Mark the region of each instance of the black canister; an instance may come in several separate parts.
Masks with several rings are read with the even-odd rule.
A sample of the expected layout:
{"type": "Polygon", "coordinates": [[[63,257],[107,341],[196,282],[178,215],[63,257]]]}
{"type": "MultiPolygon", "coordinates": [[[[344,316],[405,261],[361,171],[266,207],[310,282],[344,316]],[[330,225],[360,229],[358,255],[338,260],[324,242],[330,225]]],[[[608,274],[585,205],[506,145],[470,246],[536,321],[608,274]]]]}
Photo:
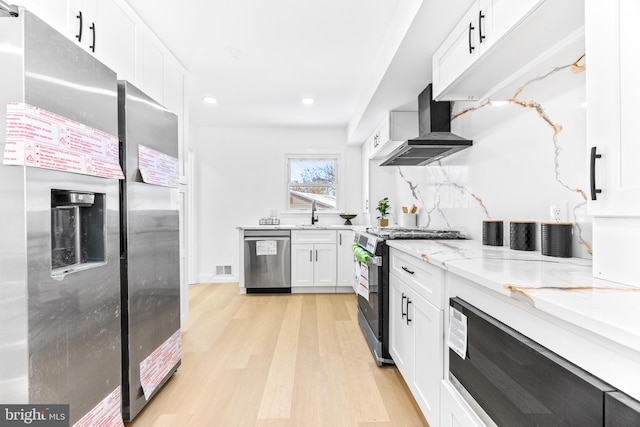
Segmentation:
{"type": "Polygon", "coordinates": [[[573,227],[571,222],[545,222],[541,224],[541,251],[542,255],[567,258],[572,257],[572,241],[573,227]]]}
{"type": "Polygon", "coordinates": [[[533,251],[535,250],[536,231],[536,221],[510,221],[510,248],[514,250],[533,251]]]}
{"type": "Polygon", "coordinates": [[[483,220],[483,226],[482,239],[483,245],[496,246],[503,246],[503,220],[483,220]]]}

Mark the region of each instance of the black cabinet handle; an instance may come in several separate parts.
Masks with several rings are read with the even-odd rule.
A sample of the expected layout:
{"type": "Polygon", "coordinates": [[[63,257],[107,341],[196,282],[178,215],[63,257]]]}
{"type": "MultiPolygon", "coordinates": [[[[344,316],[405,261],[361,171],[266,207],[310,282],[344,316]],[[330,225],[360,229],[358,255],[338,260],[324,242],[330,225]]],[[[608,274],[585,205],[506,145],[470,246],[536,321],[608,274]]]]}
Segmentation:
{"type": "Polygon", "coordinates": [[[96,38],[96,30],[95,23],[92,22],[92,24],[90,27],[90,28],[92,31],[92,36],[93,34],[92,41],[92,45],[89,46],[92,52],[95,52],[96,38]]]}
{"type": "Polygon", "coordinates": [[[485,16],[482,12],[482,10],[480,10],[479,13],[478,22],[479,38],[479,42],[482,43],[483,43],[483,41],[486,37],[487,36],[483,35],[482,26],[482,21],[484,20],[485,16]]]}
{"type": "Polygon", "coordinates": [[[409,304],[411,304],[411,301],[408,297],[407,299],[407,311],[406,315],[407,315],[406,319],[407,321],[407,325],[413,320],[409,318],[409,304]]]}
{"type": "Polygon", "coordinates": [[[310,262],[313,262],[313,252],[314,251],[310,250],[310,262]]]}
{"type": "Polygon", "coordinates": [[[82,41],[83,23],[83,18],[82,11],[79,11],[77,16],[76,17],[78,20],[79,25],[78,30],[78,34],[75,36],[79,43],[80,42],[82,41]]]}
{"type": "Polygon", "coordinates": [[[408,267],[402,266],[401,267],[402,269],[408,273],[412,275],[415,274],[415,271],[412,271],[407,268],[408,267]]]}
{"type": "Polygon", "coordinates": [[[591,196],[591,200],[597,200],[597,194],[602,192],[602,190],[596,188],[595,175],[595,167],[596,159],[602,158],[602,155],[596,153],[597,147],[591,147],[590,166],[590,180],[591,196]]]}
{"type": "Polygon", "coordinates": [[[342,235],[340,232],[339,237],[339,245],[342,246],[342,235]]]}
{"type": "Polygon", "coordinates": [[[469,53],[470,54],[472,54],[475,48],[472,44],[472,31],[476,28],[474,27],[473,27],[471,21],[469,24],[468,35],[469,53]]]}
{"type": "Polygon", "coordinates": [[[316,252],[316,263],[318,260],[318,250],[314,251],[316,252]]]}
{"type": "Polygon", "coordinates": [[[404,300],[408,298],[406,296],[403,292],[402,294],[401,306],[401,310],[402,316],[400,317],[404,318],[407,314],[404,310],[404,300]]]}

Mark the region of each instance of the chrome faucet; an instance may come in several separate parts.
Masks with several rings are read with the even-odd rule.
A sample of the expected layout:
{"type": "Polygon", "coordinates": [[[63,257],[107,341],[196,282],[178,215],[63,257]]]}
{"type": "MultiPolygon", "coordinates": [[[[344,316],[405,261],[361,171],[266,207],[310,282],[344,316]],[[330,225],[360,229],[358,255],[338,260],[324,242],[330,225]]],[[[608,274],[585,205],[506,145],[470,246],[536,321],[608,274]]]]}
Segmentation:
{"type": "Polygon", "coordinates": [[[312,200],[311,211],[311,225],[314,225],[317,221],[318,223],[318,218],[315,214],[316,208],[316,201],[314,200],[312,200]]]}

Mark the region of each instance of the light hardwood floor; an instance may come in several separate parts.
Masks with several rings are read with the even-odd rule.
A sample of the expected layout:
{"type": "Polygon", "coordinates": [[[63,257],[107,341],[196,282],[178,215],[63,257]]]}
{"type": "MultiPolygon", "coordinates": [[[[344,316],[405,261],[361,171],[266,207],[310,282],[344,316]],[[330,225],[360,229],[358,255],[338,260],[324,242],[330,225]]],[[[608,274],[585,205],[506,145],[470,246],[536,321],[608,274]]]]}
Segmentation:
{"type": "Polygon", "coordinates": [[[355,427],[428,426],[396,367],[378,367],[373,360],[357,323],[355,294],[240,295],[237,283],[225,284],[198,284],[190,287],[190,316],[183,328],[182,365],[174,376],[129,426],[134,427],[214,426],[301,427],[355,427]]]}

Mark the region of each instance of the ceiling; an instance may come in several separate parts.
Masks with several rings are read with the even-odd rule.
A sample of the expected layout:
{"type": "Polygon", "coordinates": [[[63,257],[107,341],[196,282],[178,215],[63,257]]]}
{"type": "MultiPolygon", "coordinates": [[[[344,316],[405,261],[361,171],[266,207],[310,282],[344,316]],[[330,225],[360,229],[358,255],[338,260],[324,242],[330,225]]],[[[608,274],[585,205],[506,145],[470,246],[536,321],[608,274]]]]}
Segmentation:
{"type": "Polygon", "coordinates": [[[336,126],[348,128],[349,143],[361,143],[386,112],[395,109],[417,109],[416,96],[430,81],[432,53],[473,0],[274,0],[183,0],[176,9],[176,2],[164,1],[128,0],[129,3],[192,75],[188,89],[189,117],[191,126],[235,127],[336,126]],[[307,96],[315,99],[314,105],[302,105],[301,100],[307,96]],[[214,97],[218,104],[205,104],[202,97],[214,97]]]}

